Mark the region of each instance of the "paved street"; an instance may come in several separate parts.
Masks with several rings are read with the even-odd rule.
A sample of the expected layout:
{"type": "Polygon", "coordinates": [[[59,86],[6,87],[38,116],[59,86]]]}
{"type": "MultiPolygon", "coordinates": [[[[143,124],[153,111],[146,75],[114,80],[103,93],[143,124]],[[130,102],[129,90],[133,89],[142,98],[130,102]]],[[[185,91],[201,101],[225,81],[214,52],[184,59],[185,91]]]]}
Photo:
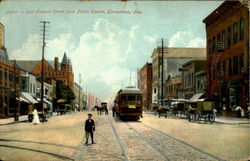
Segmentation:
{"type": "Polygon", "coordinates": [[[190,123],[183,119],[163,118],[159,118],[153,115],[145,114],[143,119],[137,122],[131,121],[124,122],[118,119],[105,115],[96,115],[95,112],[93,117],[96,122],[95,140],[96,144],[85,146],[85,141],[83,129],[84,122],[87,117],[85,112],[68,115],[54,116],[46,124],[34,125],[31,123],[25,122],[0,126],[0,159],[5,160],[52,160],[88,160],[95,161],[104,160],[108,161],[131,160],[131,161],[138,160],[196,160],[246,160],[249,155],[249,124],[221,124],[217,123],[213,124],[202,124],[190,123]]]}

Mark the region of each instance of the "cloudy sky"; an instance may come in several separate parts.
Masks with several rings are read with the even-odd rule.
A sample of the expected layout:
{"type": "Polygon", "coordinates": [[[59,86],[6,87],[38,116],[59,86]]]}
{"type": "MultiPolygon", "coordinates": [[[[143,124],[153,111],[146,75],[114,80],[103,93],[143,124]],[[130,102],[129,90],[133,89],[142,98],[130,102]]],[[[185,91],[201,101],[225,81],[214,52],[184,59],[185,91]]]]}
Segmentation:
{"type": "Polygon", "coordinates": [[[48,21],[50,22],[47,34],[47,46],[45,52],[45,56],[47,60],[52,60],[57,56],[61,61],[64,51],[71,58],[76,82],[80,72],[82,76],[82,85],[84,89],[88,88],[88,92],[97,94],[97,96],[103,100],[107,100],[117,92],[122,87],[126,87],[129,83],[131,74],[131,85],[136,85],[136,71],[144,65],[147,61],[151,62],[150,56],[158,41],[162,38],[168,40],[168,46],[175,47],[205,47],[205,27],[202,20],[222,3],[221,1],[193,1],[189,2],[181,1],[176,2],[172,1],[130,1],[125,4],[121,2],[106,2],[100,1],[96,2],[64,1],[27,1],[8,1],[0,2],[0,21],[5,27],[5,46],[7,47],[10,59],[31,60],[41,60],[41,25],[39,21],[48,21]]]}

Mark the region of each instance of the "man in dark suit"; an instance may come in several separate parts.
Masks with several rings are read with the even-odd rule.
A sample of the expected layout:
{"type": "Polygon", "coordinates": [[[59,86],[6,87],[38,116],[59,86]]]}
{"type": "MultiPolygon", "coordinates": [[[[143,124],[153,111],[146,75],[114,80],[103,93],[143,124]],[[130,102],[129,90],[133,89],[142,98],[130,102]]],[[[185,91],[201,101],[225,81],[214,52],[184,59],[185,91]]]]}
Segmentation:
{"type": "Polygon", "coordinates": [[[88,143],[89,134],[91,136],[92,144],[96,144],[94,142],[93,135],[94,130],[95,132],[95,124],[93,119],[91,119],[92,115],[93,114],[88,114],[88,118],[85,123],[85,127],[86,139],[85,145],[89,144],[88,143]]]}

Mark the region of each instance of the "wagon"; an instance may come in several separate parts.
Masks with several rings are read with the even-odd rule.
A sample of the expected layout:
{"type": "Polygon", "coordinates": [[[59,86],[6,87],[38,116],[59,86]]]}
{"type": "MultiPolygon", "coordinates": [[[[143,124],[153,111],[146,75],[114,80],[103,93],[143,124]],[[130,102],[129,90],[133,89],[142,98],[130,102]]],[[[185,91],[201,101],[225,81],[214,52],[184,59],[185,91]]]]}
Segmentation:
{"type": "Polygon", "coordinates": [[[187,112],[187,117],[189,120],[190,121],[199,122],[204,121],[205,123],[210,122],[211,124],[215,122],[214,106],[214,102],[212,101],[200,101],[196,102],[196,107],[194,108],[189,108],[187,112]]]}

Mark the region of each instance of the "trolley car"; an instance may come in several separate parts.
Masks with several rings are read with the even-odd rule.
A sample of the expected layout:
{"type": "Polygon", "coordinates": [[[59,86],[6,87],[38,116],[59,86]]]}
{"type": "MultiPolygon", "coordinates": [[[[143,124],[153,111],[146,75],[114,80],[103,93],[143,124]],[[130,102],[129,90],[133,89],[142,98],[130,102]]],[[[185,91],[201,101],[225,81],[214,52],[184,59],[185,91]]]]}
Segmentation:
{"type": "Polygon", "coordinates": [[[115,111],[116,115],[120,117],[121,119],[126,118],[132,118],[138,120],[142,117],[143,106],[142,103],[142,93],[139,89],[132,87],[128,87],[123,89],[122,89],[117,93],[115,101],[114,100],[115,106],[115,111]]]}

